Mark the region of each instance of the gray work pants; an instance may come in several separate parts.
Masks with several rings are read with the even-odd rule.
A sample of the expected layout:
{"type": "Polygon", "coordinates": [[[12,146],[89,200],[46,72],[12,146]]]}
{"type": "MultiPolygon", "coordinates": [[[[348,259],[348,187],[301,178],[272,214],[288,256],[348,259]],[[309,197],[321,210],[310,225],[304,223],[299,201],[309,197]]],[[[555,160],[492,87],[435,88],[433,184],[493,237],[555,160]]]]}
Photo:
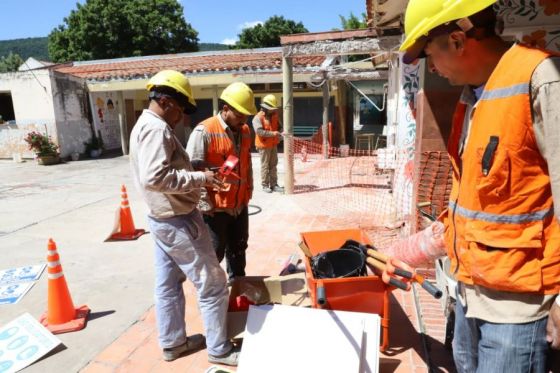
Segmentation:
{"type": "Polygon", "coordinates": [[[185,319],[185,299],[182,284],[187,278],[193,283],[197,291],[199,308],[206,332],[206,341],[208,353],[212,355],[221,355],[228,352],[232,347],[227,337],[226,315],[228,306],[228,293],[225,273],[218,263],[207,227],[199,211],[196,209],[189,214],[165,219],[148,218],[151,233],[155,243],[155,307],[160,347],[165,348],[176,347],[186,342],[185,319]]]}

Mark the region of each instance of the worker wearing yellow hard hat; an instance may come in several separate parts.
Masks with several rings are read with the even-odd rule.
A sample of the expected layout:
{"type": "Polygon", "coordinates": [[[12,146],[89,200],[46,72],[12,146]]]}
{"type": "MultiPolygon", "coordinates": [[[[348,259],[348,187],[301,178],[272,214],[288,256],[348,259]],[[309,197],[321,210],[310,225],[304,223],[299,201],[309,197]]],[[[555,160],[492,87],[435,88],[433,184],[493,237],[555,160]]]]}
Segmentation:
{"type": "Polygon", "coordinates": [[[425,56],[423,49],[427,41],[439,35],[443,35],[455,30],[461,30],[477,37],[493,33],[493,22],[495,18],[490,7],[498,0],[411,0],[407,7],[405,17],[405,39],[400,48],[401,51],[405,51],[404,62],[408,63],[425,56]]]}
{"type": "Polygon", "coordinates": [[[224,101],[229,107],[230,109],[232,108],[239,113],[247,116],[251,115],[255,115],[257,111],[254,100],[254,96],[253,92],[249,86],[244,83],[240,82],[235,82],[226,87],[219,98],[224,101]]]}
{"type": "Polygon", "coordinates": [[[140,116],[131,133],[130,140],[130,161],[133,180],[149,209],[148,218],[151,233],[154,240],[155,276],[155,306],[159,343],[163,351],[163,360],[170,361],[206,347],[208,351],[208,360],[213,363],[236,365],[239,355],[239,349],[233,347],[227,336],[226,317],[228,302],[228,293],[225,274],[214,255],[210,234],[197,207],[202,188],[221,185],[211,170],[195,171],[186,153],[172,129],[183,120],[184,115],[196,111],[196,103],[187,77],[181,72],[166,69],[154,75],[147,84],[149,105],[140,116]],[[202,334],[186,335],[183,284],[187,277],[197,290],[201,316],[206,330],[206,338],[202,334]],[[197,231],[197,236],[193,237],[188,230],[197,231]]]}
{"type": "Polygon", "coordinates": [[[427,69],[447,79],[451,85],[464,85],[463,93],[456,107],[448,148],[453,170],[453,178],[448,211],[441,216],[446,252],[417,247],[406,256],[399,256],[401,242],[390,250],[395,257],[406,262],[429,253],[434,258],[447,254],[450,258],[452,275],[457,282],[453,352],[456,367],[459,372],[512,372],[547,371],[553,349],[560,349],[560,226],[556,205],[560,207],[560,154],[557,150],[560,137],[560,57],[530,46],[506,42],[496,32],[496,17],[492,0],[411,0],[406,10],[405,21],[406,36],[401,48],[404,62],[409,63],[418,58],[426,58],[427,69]]]}
{"type": "Polygon", "coordinates": [[[278,155],[277,146],[281,139],[279,115],[278,114],[278,102],[276,97],[272,94],[265,95],[260,103],[261,109],[254,117],[252,122],[255,133],[255,146],[259,152],[261,161],[261,183],[263,190],[268,193],[276,192],[283,193],[284,189],[278,185],[277,167],[278,161],[278,155]]]}
{"type": "Polygon", "coordinates": [[[196,104],[189,81],[185,75],[177,71],[171,70],[163,70],[152,77],[147,84],[147,88],[150,98],[167,95],[177,101],[182,107],[185,114],[193,114],[196,110],[196,104]]]}
{"type": "Polygon", "coordinates": [[[253,92],[249,86],[241,82],[236,82],[227,86],[222,92],[219,102],[220,112],[196,126],[187,143],[187,151],[196,168],[200,169],[213,168],[220,168],[228,158],[234,157],[239,160],[233,171],[238,177],[230,175],[226,180],[226,188],[206,188],[205,195],[201,202],[200,206],[204,213],[205,220],[213,235],[214,248],[219,262],[225,257],[229,279],[240,276],[245,276],[246,259],[245,254],[248,244],[249,231],[248,204],[253,192],[253,178],[250,148],[252,140],[250,129],[246,123],[249,115],[257,114],[253,92]]]}

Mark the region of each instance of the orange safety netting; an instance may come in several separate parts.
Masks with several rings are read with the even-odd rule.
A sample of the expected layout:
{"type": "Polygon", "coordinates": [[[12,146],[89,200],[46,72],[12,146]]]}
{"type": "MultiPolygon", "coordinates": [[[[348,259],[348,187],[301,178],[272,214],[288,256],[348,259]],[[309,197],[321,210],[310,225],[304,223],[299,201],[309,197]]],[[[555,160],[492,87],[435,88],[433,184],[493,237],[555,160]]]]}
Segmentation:
{"type": "Polygon", "coordinates": [[[373,242],[380,247],[388,245],[397,237],[398,230],[402,225],[404,215],[398,209],[406,199],[406,195],[394,189],[395,174],[407,163],[406,154],[385,149],[367,150],[359,150],[329,146],[326,151],[318,139],[285,138],[294,157],[294,198],[306,211],[319,215],[326,215],[340,223],[340,228],[361,228],[369,234],[373,242]]]}
{"type": "Polygon", "coordinates": [[[447,203],[450,182],[449,163],[446,152],[426,152],[420,155],[420,169],[414,173],[414,159],[405,151],[390,149],[361,150],[328,146],[325,151],[320,133],[309,138],[286,137],[288,148],[294,159],[294,198],[308,212],[319,215],[326,215],[340,223],[340,228],[360,228],[366,231],[377,247],[387,247],[397,240],[417,229],[419,220],[413,197],[413,178],[415,174],[419,181],[417,189],[417,201],[430,203],[427,212],[438,214],[447,203]],[[414,228],[400,231],[407,221],[414,228]]]}

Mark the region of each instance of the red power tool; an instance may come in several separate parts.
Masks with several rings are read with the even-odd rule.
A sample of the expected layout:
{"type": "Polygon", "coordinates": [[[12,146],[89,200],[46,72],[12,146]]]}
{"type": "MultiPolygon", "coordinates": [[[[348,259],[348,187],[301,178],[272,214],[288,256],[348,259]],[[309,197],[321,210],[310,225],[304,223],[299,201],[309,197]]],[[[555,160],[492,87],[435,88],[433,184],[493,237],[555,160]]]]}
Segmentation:
{"type": "Polygon", "coordinates": [[[209,170],[217,172],[217,178],[219,178],[221,183],[225,186],[218,189],[221,191],[225,191],[229,190],[230,184],[232,184],[227,182],[227,178],[231,176],[239,180],[242,178],[236,173],[233,171],[239,162],[239,158],[234,155],[229,155],[222,165],[221,167],[213,167],[209,170]]]}
{"type": "Polygon", "coordinates": [[[241,179],[240,176],[233,171],[237,165],[239,161],[239,158],[234,155],[229,155],[228,157],[222,165],[218,170],[218,173],[224,177],[224,181],[230,175],[238,179],[241,179]]]}

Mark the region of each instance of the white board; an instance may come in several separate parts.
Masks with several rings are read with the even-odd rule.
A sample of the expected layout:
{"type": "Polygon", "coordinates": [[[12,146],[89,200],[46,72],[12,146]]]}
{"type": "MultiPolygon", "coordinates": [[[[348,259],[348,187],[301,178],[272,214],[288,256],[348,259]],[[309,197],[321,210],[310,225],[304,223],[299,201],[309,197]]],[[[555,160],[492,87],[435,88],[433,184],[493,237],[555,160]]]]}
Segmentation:
{"type": "Polygon", "coordinates": [[[4,270],[0,270],[0,285],[4,285],[14,283],[24,282],[35,281],[40,277],[46,265],[47,264],[37,264],[39,265],[34,265],[8,269],[4,270]]]}
{"type": "Polygon", "coordinates": [[[31,288],[34,284],[34,282],[25,282],[23,283],[17,283],[5,285],[0,285],[0,305],[5,304],[14,304],[18,302],[31,288]]]}
{"type": "Polygon", "coordinates": [[[340,311],[334,311],[279,305],[272,306],[250,306],[243,344],[237,372],[242,373],[276,372],[281,373],[289,372],[354,373],[377,373],[379,365],[379,341],[380,319],[377,314],[340,311]]]}
{"type": "Polygon", "coordinates": [[[0,328],[0,372],[7,373],[16,372],[28,366],[46,354],[60,344],[60,340],[53,335],[27,312],[6,325],[0,328]]]}

